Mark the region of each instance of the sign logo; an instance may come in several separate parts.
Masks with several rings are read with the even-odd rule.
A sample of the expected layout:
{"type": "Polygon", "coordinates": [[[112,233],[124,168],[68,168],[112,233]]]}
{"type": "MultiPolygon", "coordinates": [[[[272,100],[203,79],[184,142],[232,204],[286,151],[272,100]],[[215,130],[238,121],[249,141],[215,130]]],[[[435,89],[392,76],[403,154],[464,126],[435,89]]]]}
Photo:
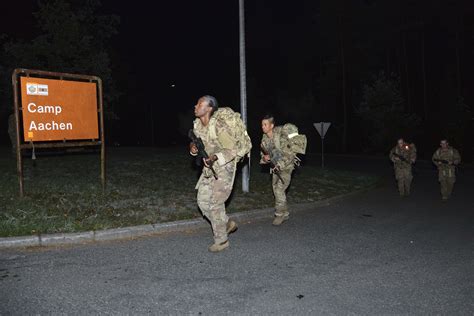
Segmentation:
{"type": "Polygon", "coordinates": [[[48,96],[48,85],[43,84],[31,83],[27,83],[26,85],[26,89],[27,95],[33,95],[48,96]]]}

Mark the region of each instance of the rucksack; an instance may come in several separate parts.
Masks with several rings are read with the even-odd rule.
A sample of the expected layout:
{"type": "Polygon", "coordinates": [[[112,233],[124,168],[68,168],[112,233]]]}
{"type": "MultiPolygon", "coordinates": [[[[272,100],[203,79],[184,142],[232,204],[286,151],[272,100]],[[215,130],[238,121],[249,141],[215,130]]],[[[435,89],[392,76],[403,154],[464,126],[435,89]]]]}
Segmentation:
{"type": "Polygon", "coordinates": [[[295,154],[306,154],[307,139],[305,135],[298,133],[298,128],[294,124],[288,123],[281,127],[280,139],[276,140],[280,143],[279,145],[281,146],[281,142],[285,142],[291,151],[295,154]]]}
{"type": "MultiPolygon", "coordinates": [[[[216,121],[220,121],[228,126],[232,133],[232,137],[236,140],[237,160],[241,159],[245,156],[250,154],[252,146],[251,140],[248,134],[244,123],[241,117],[240,113],[234,111],[228,107],[220,107],[213,115],[216,119],[216,121]]],[[[211,124],[209,128],[210,128],[210,136],[217,138],[217,134],[215,129],[215,125],[211,124]]]]}

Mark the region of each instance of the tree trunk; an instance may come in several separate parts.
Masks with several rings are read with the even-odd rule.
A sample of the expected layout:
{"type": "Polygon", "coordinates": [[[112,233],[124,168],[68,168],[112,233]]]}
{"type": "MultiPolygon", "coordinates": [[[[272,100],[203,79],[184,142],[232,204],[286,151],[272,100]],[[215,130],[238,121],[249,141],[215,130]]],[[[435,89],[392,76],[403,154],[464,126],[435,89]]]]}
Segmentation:
{"type": "Polygon", "coordinates": [[[150,104],[150,115],[151,133],[151,146],[154,147],[155,145],[155,129],[153,108],[153,104],[150,104]]]}
{"type": "Polygon", "coordinates": [[[459,27],[456,31],[456,43],[455,47],[456,51],[456,69],[457,87],[458,97],[462,96],[462,89],[461,74],[461,70],[460,51],[460,34],[459,27]]]}
{"type": "Polygon", "coordinates": [[[422,37],[421,42],[422,48],[421,46],[422,57],[421,55],[422,61],[421,59],[422,65],[422,70],[423,90],[423,105],[425,120],[428,120],[429,115],[429,111],[427,101],[427,88],[426,75],[425,46],[425,30],[424,25],[423,23],[422,30],[422,37]]]}
{"type": "Polygon", "coordinates": [[[409,72],[408,61],[407,50],[406,39],[406,35],[404,31],[402,29],[402,46],[404,59],[405,73],[406,94],[407,106],[407,110],[410,111],[412,110],[411,104],[410,91],[410,85],[409,72]]]}
{"type": "Polygon", "coordinates": [[[320,62],[319,81],[319,95],[320,111],[320,115],[321,121],[324,121],[324,108],[322,96],[323,94],[322,81],[323,83],[323,57],[321,53],[320,56],[320,62]]]}
{"type": "Polygon", "coordinates": [[[390,74],[391,69],[390,64],[390,46],[387,44],[388,45],[386,49],[386,75],[389,76],[390,74]]]}
{"type": "Polygon", "coordinates": [[[343,114],[343,128],[342,147],[342,151],[345,152],[347,151],[347,137],[348,129],[347,114],[346,91],[346,80],[345,57],[345,52],[344,45],[343,32],[342,13],[339,17],[340,31],[339,35],[340,39],[340,51],[341,59],[342,81],[342,92],[343,114]]]}

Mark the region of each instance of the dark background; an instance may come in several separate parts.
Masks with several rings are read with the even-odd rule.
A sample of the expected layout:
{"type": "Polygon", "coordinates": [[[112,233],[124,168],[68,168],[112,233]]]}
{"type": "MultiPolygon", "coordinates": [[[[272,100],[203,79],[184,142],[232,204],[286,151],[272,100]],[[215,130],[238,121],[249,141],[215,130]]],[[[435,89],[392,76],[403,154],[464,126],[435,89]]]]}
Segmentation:
{"type": "MultiPolygon", "coordinates": [[[[421,155],[430,155],[437,146],[442,133],[443,119],[458,95],[464,97],[464,103],[473,110],[474,96],[472,75],[474,70],[474,6],[472,1],[407,1],[356,0],[350,1],[279,1],[246,1],[246,37],[249,132],[254,140],[260,140],[260,119],[265,112],[273,112],[280,122],[292,121],[309,137],[309,151],[320,151],[319,138],[311,122],[328,121],[333,123],[326,140],[327,150],[334,152],[384,152],[390,148],[368,150],[363,147],[368,134],[362,132],[363,124],[355,114],[355,108],[361,103],[364,85],[381,72],[398,77],[406,111],[418,115],[422,122],[411,135],[399,134],[416,142],[421,155]],[[346,112],[346,137],[344,141],[344,117],[342,55],[344,53],[346,112]],[[423,57],[425,61],[425,77],[422,64],[423,57]]],[[[122,2],[104,0],[98,14],[115,14],[121,17],[118,32],[107,45],[111,60],[113,78],[120,96],[110,105],[118,118],[107,122],[107,144],[118,146],[140,145],[151,146],[168,146],[186,144],[185,130],[191,126],[193,116],[191,111],[199,96],[209,94],[215,95],[221,104],[239,110],[240,103],[239,66],[238,0],[166,1],[154,3],[146,1],[122,2]]],[[[0,21],[0,31],[10,39],[32,39],[40,32],[31,13],[38,10],[38,2],[25,0],[6,3],[0,21]]],[[[472,155],[472,119],[471,126],[455,144],[468,157],[472,155]]],[[[9,144],[6,128],[1,128],[1,144],[9,144]]],[[[10,111],[2,111],[1,126],[5,126],[10,111]]],[[[4,99],[2,106],[8,109],[13,104],[4,99]]],[[[3,65],[7,69],[24,65],[3,65]]]]}

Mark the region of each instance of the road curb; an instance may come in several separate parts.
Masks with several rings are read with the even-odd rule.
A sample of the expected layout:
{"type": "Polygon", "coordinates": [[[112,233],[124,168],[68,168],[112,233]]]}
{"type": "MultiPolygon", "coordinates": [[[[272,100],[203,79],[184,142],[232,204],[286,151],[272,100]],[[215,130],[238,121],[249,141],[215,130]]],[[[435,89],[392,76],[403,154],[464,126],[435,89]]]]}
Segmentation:
{"type": "MultiPolygon", "coordinates": [[[[178,232],[207,227],[209,226],[206,220],[202,218],[197,219],[183,220],[163,223],[134,226],[127,227],[75,233],[64,233],[14,237],[0,237],[0,249],[17,248],[21,247],[50,246],[76,244],[131,238],[161,233],[178,232]]],[[[369,190],[375,186],[373,186],[364,189],[318,201],[292,205],[292,212],[300,212],[311,207],[318,207],[327,206],[333,203],[369,190]]],[[[263,219],[267,218],[270,219],[273,217],[273,208],[266,208],[229,214],[229,217],[241,223],[248,221],[263,219]]]]}

